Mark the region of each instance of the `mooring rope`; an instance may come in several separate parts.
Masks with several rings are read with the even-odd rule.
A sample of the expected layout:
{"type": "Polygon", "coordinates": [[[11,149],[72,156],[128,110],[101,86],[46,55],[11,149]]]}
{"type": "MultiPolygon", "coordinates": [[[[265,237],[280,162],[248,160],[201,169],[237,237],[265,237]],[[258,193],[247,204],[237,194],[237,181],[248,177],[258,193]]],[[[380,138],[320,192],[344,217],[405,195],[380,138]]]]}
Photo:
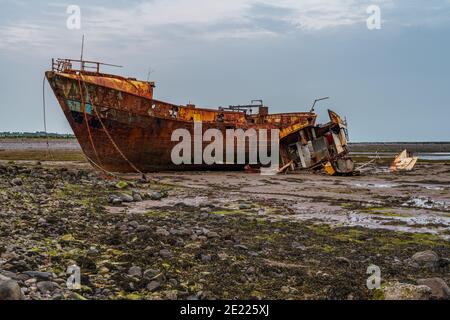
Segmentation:
{"type": "Polygon", "coordinates": [[[47,157],[50,156],[51,159],[54,160],[53,156],[50,150],[49,141],[47,130],[46,115],[46,109],[45,90],[45,74],[43,78],[42,93],[43,111],[44,130],[46,139],[46,143],[47,157]]]}
{"type": "Polygon", "coordinates": [[[100,164],[96,166],[102,167],[103,165],[101,161],[95,146],[89,126],[89,125],[86,112],[86,104],[84,100],[84,96],[81,84],[80,78],[78,76],[78,82],[80,93],[81,103],[80,108],[80,110],[82,105],[83,107],[84,120],[85,122],[88,134],[89,140],[97,160],[100,164]]]}
{"type": "MultiPolygon", "coordinates": [[[[43,81],[43,85],[42,89],[43,99],[42,98],[43,104],[43,112],[44,126],[44,130],[46,138],[47,152],[50,156],[52,160],[55,160],[51,152],[49,144],[49,140],[47,131],[46,110],[45,87],[45,77],[44,75],[43,81]]],[[[85,156],[90,163],[99,169],[106,174],[119,179],[123,179],[123,178],[105,169],[100,165],[97,163],[86,154],[83,149],[82,149],[85,156]]],[[[99,161],[100,162],[101,162],[98,156],[98,154],[95,148],[89,127],[88,126],[88,130],[90,138],[91,143],[95,153],[99,161]]],[[[82,93],[81,86],[80,82],[79,81],[80,93],[81,96],[82,102],[84,98],[82,93]]],[[[86,122],[87,124],[87,120],[85,120],[86,122]]],[[[86,113],[85,116],[86,118],[86,113]]]]}
{"type": "Polygon", "coordinates": [[[109,139],[114,147],[121,156],[130,166],[130,167],[138,173],[142,175],[143,179],[146,180],[146,178],[145,174],[136,167],[125,155],[120,149],[116,143],[111,136],[103,122],[99,114],[95,105],[90,97],[89,91],[86,86],[85,82],[82,78],[84,77],[80,73],[80,77],[83,81],[82,82],[86,92],[88,98],[95,113],[98,118],[100,123],[106,134],[109,139]]]}

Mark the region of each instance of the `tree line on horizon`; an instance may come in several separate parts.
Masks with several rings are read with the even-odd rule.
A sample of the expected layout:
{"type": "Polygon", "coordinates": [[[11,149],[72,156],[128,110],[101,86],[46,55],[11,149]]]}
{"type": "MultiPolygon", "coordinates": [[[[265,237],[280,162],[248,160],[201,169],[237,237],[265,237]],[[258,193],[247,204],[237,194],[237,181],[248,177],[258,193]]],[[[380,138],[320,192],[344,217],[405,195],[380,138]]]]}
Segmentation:
{"type": "Polygon", "coordinates": [[[68,139],[76,137],[72,134],[51,133],[47,133],[42,131],[38,131],[36,132],[0,132],[0,138],[47,138],[45,137],[53,138],[68,139]]]}

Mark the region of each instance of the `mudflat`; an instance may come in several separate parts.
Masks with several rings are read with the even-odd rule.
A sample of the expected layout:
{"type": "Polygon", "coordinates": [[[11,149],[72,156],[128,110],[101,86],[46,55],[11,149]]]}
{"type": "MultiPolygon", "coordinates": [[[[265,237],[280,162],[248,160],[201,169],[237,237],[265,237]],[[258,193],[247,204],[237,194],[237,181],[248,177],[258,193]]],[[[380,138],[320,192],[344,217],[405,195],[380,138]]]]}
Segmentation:
{"type": "Polygon", "coordinates": [[[12,148],[7,150],[1,143],[0,167],[0,274],[16,279],[28,299],[260,299],[382,299],[408,285],[416,289],[419,279],[439,278],[450,284],[450,163],[445,161],[421,161],[412,172],[392,174],[388,171],[385,161],[378,162],[355,177],[332,177],[319,173],[303,172],[271,176],[238,172],[169,172],[148,174],[146,182],[136,175],[107,176],[91,168],[76,148],[71,151],[81,156],[76,159],[54,157],[57,150],[62,155],[69,150],[51,149],[53,158],[47,158],[46,149],[27,150],[27,154],[11,156],[12,148]],[[72,264],[80,267],[82,287],[78,290],[70,290],[66,284],[66,270],[72,264]],[[367,269],[372,265],[379,267],[382,280],[380,289],[369,289],[367,269]]]}

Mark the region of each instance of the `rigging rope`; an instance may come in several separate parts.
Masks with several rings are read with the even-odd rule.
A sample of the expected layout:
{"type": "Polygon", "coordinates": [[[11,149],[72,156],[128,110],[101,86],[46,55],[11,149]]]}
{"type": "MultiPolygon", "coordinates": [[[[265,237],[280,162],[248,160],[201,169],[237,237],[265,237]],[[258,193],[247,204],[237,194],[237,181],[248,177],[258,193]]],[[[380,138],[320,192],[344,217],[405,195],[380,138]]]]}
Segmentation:
{"type": "MultiPolygon", "coordinates": [[[[45,75],[43,79],[42,94],[43,110],[44,130],[46,138],[47,153],[52,158],[50,159],[55,160],[51,152],[49,144],[49,140],[47,131],[46,112],[45,86],[45,75]]],[[[112,176],[116,178],[123,179],[123,178],[105,169],[100,165],[98,164],[93,160],[85,153],[83,149],[82,149],[86,158],[87,158],[89,162],[102,171],[106,174],[112,176]]],[[[89,127],[88,126],[88,130],[92,146],[97,157],[100,163],[100,161],[91,136],[89,127]]],[[[81,89],[81,85],[79,81],[80,93],[81,96],[82,102],[84,98],[81,89]]],[[[85,119],[88,119],[86,117],[86,112],[85,114],[85,119]]]]}
{"type": "Polygon", "coordinates": [[[85,121],[89,139],[93,150],[97,160],[99,163],[99,165],[95,164],[99,167],[102,167],[103,165],[98,155],[98,153],[95,147],[91,133],[86,113],[86,103],[85,105],[83,90],[82,90],[80,78],[78,78],[78,82],[80,93],[81,103],[80,108],[80,110],[82,105],[83,107],[84,121],[85,121]]]}
{"type": "Polygon", "coordinates": [[[54,160],[53,156],[50,150],[49,141],[47,130],[46,115],[46,109],[45,90],[45,74],[43,78],[42,93],[43,111],[44,130],[46,139],[46,143],[47,157],[50,156],[51,159],[54,160]]]}
{"type": "MultiPolygon", "coordinates": [[[[146,180],[146,178],[145,174],[141,171],[125,156],[111,136],[103,122],[99,114],[95,105],[90,97],[89,91],[86,86],[84,79],[82,82],[86,92],[88,98],[95,113],[98,118],[100,123],[106,134],[108,138],[111,142],[114,147],[121,156],[130,166],[130,167],[138,173],[141,174],[143,179],[146,180]]],[[[80,78],[82,79],[84,75],[80,74],[80,78]]]]}

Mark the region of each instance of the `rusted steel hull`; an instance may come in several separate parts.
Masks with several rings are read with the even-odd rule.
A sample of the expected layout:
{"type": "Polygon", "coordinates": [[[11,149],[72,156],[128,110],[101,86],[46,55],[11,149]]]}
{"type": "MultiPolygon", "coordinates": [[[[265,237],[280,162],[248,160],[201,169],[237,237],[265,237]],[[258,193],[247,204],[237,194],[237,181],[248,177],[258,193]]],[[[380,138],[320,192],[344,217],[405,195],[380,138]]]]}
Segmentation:
{"type": "Polygon", "coordinates": [[[176,105],[154,99],[153,94],[154,83],[107,74],[99,73],[101,63],[66,59],[57,59],[53,64],[52,71],[46,72],[46,77],[84,153],[91,163],[100,169],[115,172],[147,172],[165,170],[224,170],[243,169],[248,164],[259,166],[263,163],[259,150],[264,143],[267,149],[266,156],[273,160],[271,135],[278,133],[279,151],[276,155],[278,171],[325,168],[329,174],[347,174],[353,171],[353,161],[348,157],[347,124],[335,112],[329,111],[331,121],[324,125],[315,125],[317,115],[313,112],[305,112],[270,114],[264,104],[256,105],[232,106],[226,108],[210,109],[198,108],[193,105],[176,105]],[[210,129],[219,129],[219,138],[223,140],[218,152],[222,152],[222,157],[215,157],[212,164],[198,157],[212,141],[203,141],[204,133],[210,129]],[[183,159],[183,164],[175,164],[171,154],[180,141],[172,141],[172,134],[178,129],[182,129],[190,138],[191,154],[183,159]],[[229,150],[228,129],[241,129],[242,135],[232,138],[234,149],[234,159],[230,159],[225,155],[229,150]],[[251,139],[256,143],[259,152],[255,152],[255,148],[246,141],[251,139]],[[95,71],[87,71],[88,63],[93,63],[95,71]],[[72,67],[74,62],[80,63],[81,67],[77,70],[72,67]],[[253,113],[254,107],[258,107],[258,112],[253,113]],[[244,131],[252,136],[244,135],[244,131]]]}
{"type": "MultiPolygon", "coordinates": [[[[129,86],[129,80],[122,80],[122,84],[116,79],[112,82],[107,77],[60,73],[51,71],[45,74],[70,125],[83,151],[90,161],[103,169],[114,172],[133,172],[137,169],[143,172],[166,170],[226,170],[243,169],[245,164],[172,164],[171,151],[178,141],[171,141],[172,132],[177,129],[187,129],[194,137],[194,121],[202,121],[202,132],[211,128],[220,129],[225,137],[226,129],[234,128],[251,129],[282,129],[294,125],[298,127],[314,124],[317,115],[310,113],[283,114],[278,117],[271,116],[264,122],[259,118],[255,117],[248,121],[242,113],[227,112],[221,115],[220,111],[172,105],[152,99],[151,85],[146,88],[142,84],[137,91],[134,85],[129,86]],[[178,111],[176,115],[170,114],[174,110],[178,111]]],[[[203,147],[211,143],[204,142],[203,147]]]]}

